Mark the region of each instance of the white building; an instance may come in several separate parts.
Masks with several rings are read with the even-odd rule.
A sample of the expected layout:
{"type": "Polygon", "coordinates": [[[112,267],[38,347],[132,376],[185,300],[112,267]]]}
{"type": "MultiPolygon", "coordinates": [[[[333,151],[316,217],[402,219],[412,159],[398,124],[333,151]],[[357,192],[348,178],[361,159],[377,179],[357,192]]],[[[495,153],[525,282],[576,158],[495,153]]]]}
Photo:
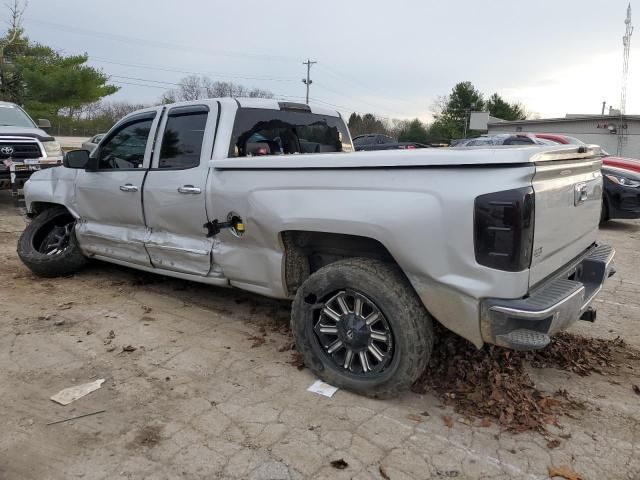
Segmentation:
{"type": "Polygon", "coordinates": [[[619,156],[634,158],[640,158],[640,115],[575,115],[569,114],[564,118],[555,118],[515,121],[505,121],[490,119],[488,123],[488,134],[521,132],[562,134],[578,138],[586,143],[599,145],[611,155],[617,155],[619,142],[621,143],[621,151],[619,156]]]}

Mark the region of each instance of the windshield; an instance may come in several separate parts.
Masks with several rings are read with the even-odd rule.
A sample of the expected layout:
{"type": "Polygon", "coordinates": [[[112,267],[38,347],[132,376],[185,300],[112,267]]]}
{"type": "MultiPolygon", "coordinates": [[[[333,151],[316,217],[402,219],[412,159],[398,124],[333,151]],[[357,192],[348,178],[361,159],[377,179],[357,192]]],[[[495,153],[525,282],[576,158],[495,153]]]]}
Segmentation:
{"type": "Polygon", "coordinates": [[[22,109],[15,105],[10,105],[6,104],[4,105],[0,105],[0,126],[16,126],[21,127],[34,128],[35,126],[33,122],[30,118],[22,109]]]}

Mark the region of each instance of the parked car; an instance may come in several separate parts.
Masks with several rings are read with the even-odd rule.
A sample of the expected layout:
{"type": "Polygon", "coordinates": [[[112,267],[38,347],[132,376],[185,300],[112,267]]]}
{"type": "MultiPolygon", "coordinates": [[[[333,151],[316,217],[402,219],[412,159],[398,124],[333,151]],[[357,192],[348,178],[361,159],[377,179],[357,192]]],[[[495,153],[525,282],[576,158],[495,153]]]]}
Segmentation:
{"type": "Polygon", "coordinates": [[[353,138],[353,143],[355,150],[360,151],[382,150],[403,149],[429,148],[431,146],[416,142],[400,142],[396,139],[387,135],[379,134],[363,134],[353,138]]]}
{"type": "Polygon", "coordinates": [[[601,217],[601,222],[613,219],[633,219],[640,218],[640,172],[611,166],[605,164],[602,169],[604,187],[602,212],[601,217]]]}
{"type": "Polygon", "coordinates": [[[62,163],[63,153],[60,144],[51,136],[43,130],[52,126],[47,119],[39,119],[37,125],[23,109],[14,103],[6,102],[0,102],[0,189],[12,189],[16,192],[21,189],[28,178],[35,171],[62,163]]]}
{"type": "Polygon", "coordinates": [[[105,135],[106,134],[102,133],[94,136],[87,141],[83,143],[82,144],[81,148],[90,152],[93,152],[99,143],[105,135]]]}
{"type": "MultiPolygon", "coordinates": [[[[603,201],[601,213],[601,223],[613,219],[633,219],[640,218],[640,160],[620,157],[610,156],[604,151],[602,171],[603,177],[603,201]]],[[[535,133],[536,137],[541,138],[565,145],[587,145],[577,138],[559,134],[543,134],[535,133]]]]}
{"type": "Polygon", "coordinates": [[[538,138],[534,135],[530,134],[523,134],[517,133],[509,134],[503,134],[483,135],[479,137],[453,140],[450,145],[452,147],[471,147],[490,146],[513,145],[550,145],[554,143],[538,138]]]}
{"type": "Polygon", "coordinates": [[[212,285],[239,288],[266,296],[293,300],[291,322],[298,350],[309,368],[327,383],[372,396],[388,396],[409,387],[424,370],[433,346],[433,319],[480,347],[487,342],[515,349],[538,349],[550,344],[550,336],[580,319],[594,320],[592,302],[612,270],[614,249],[597,241],[602,185],[599,148],[517,147],[470,150],[434,149],[354,153],[347,127],[337,111],[268,99],[225,98],[192,101],[141,110],[124,117],[108,132],[91,157],[86,149],[67,152],[63,166],[35,173],[25,186],[28,215],[33,218],[19,239],[18,256],[36,275],[48,277],[75,273],[91,258],[212,285]],[[574,192],[571,203],[563,193],[574,192]]]}

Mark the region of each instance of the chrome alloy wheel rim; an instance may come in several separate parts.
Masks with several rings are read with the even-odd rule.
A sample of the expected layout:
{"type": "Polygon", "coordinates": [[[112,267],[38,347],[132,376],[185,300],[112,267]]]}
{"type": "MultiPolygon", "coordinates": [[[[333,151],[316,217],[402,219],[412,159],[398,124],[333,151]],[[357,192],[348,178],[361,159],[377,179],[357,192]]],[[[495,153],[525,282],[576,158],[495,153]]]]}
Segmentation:
{"type": "Polygon", "coordinates": [[[364,295],[352,290],[345,290],[337,293],[318,307],[319,313],[314,320],[314,332],[325,355],[337,368],[357,376],[366,377],[374,376],[384,371],[390,364],[393,354],[393,335],[389,324],[384,315],[376,305],[364,295]]]}

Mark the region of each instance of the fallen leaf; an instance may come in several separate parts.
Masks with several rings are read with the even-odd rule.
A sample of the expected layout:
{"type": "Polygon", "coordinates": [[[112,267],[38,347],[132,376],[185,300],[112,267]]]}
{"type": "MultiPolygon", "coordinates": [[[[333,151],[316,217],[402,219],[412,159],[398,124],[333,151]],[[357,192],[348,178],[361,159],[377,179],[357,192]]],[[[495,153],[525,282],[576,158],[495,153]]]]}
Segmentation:
{"type": "Polygon", "coordinates": [[[379,467],[380,476],[381,475],[384,480],[391,480],[390,476],[387,473],[385,469],[381,464],[379,467]]]}
{"type": "Polygon", "coordinates": [[[555,467],[557,466],[548,466],[548,473],[550,478],[557,477],[562,478],[566,480],[584,480],[584,478],[572,470],[566,465],[555,467]]]}
{"type": "Polygon", "coordinates": [[[251,336],[250,335],[249,340],[253,340],[253,342],[251,346],[251,348],[255,348],[260,346],[264,344],[266,341],[266,339],[264,337],[260,336],[251,336]]]}
{"type": "Polygon", "coordinates": [[[57,305],[59,310],[64,310],[69,309],[73,306],[74,302],[73,301],[69,302],[61,303],[57,305]]]}
{"type": "Polygon", "coordinates": [[[640,395],[640,387],[637,385],[633,384],[632,387],[633,391],[638,395],[640,395]]]}
{"type": "Polygon", "coordinates": [[[135,347],[131,345],[127,345],[127,346],[122,347],[122,351],[125,352],[132,352],[136,350],[136,347],[135,347]]]}
{"type": "Polygon", "coordinates": [[[411,413],[410,413],[406,415],[406,418],[413,421],[420,422],[424,419],[419,415],[411,413]]]}
{"type": "Polygon", "coordinates": [[[560,446],[561,442],[557,439],[552,439],[554,440],[549,440],[547,444],[547,448],[552,449],[554,449],[560,446]]]}
{"type": "Polygon", "coordinates": [[[485,428],[490,427],[492,424],[491,420],[485,417],[480,422],[479,426],[485,428]]]}
{"type": "Polygon", "coordinates": [[[343,458],[336,460],[330,462],[331,466],[334,468],[341,470],[348,468],[348,464],[343,458]]]}
{"type": "Polygon", "coordinates": [[[430,416],[429,412],[428,411],[424,411],[420,413],[421,416],[425,416],[426,417],[430,416]]]}
{"type": "Polygon", "coordinates": [[[454,424],[454,421],[450,416],[444,415],[443,414],[442,418],[445,424],[448,428],[452,428],[454,424]]]}

